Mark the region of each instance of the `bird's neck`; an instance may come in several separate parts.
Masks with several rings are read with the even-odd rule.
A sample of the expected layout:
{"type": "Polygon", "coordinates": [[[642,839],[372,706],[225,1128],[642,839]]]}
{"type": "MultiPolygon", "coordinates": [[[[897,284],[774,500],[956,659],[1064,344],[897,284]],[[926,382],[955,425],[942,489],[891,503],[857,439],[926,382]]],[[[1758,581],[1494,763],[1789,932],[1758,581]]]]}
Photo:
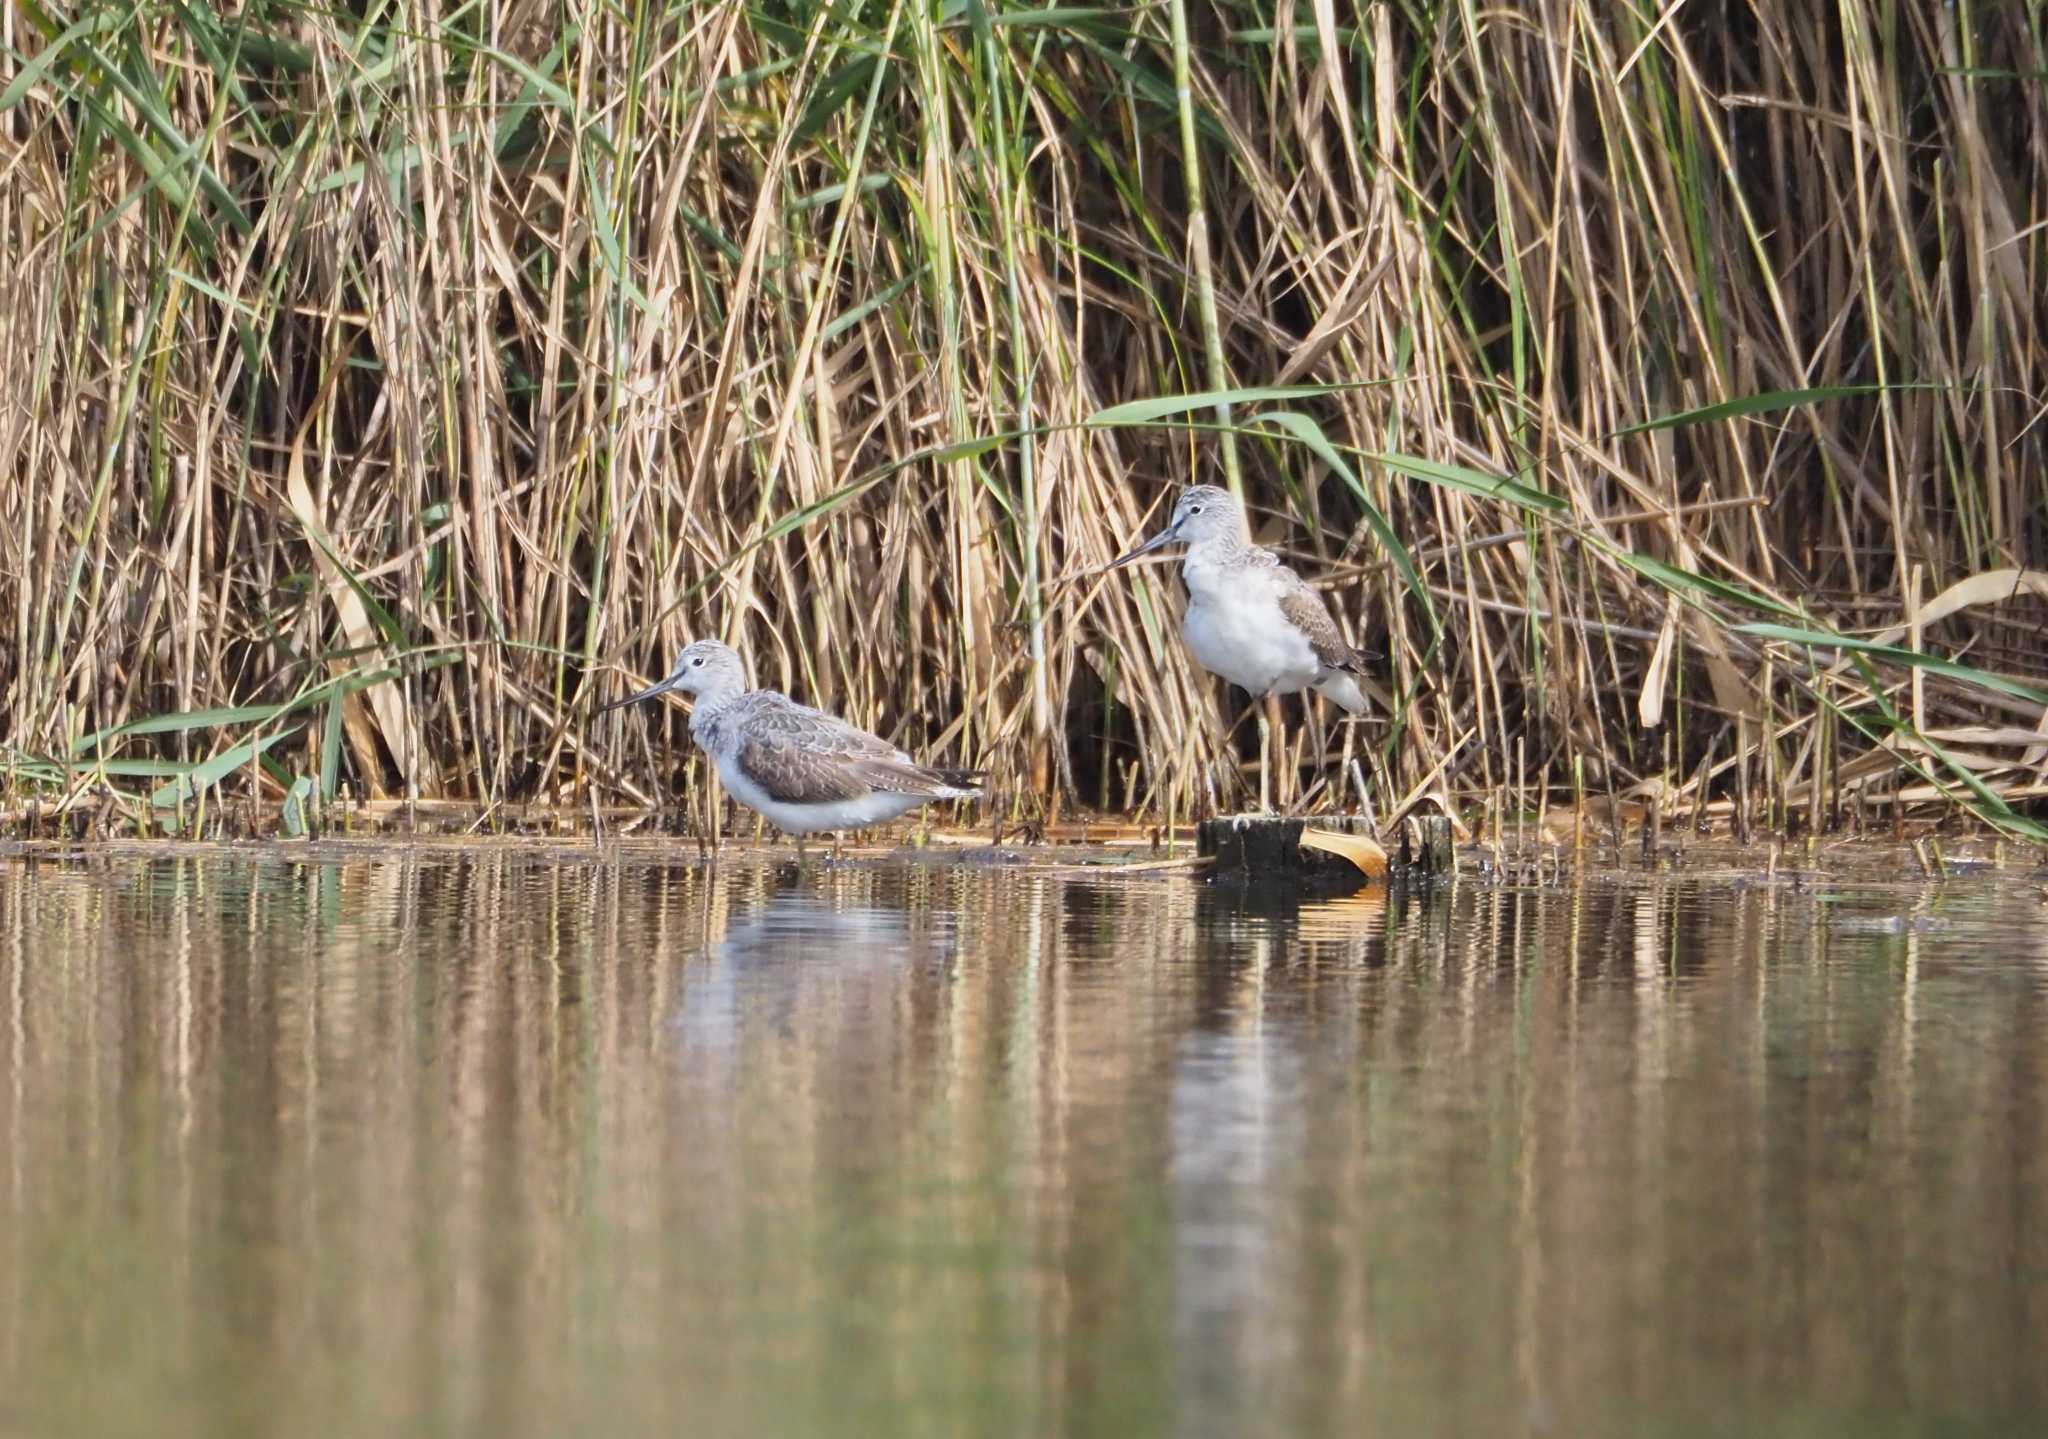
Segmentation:
{"type": "Polygon", "coordinates": [[[747,693],[742,686],[734,685],[700,692],[696,698],[690,714],[689,724],[693,734],[713,724],[747,693]]]}
{"type": "Polygon", "coordinates": [[[1205,536],[1189,545],[1183,557],[1183,572],[1219,569],[1227,566],[1235,557],[1252,548],[1248,540],[1242,536],[1218,533],[1205,536]]]}

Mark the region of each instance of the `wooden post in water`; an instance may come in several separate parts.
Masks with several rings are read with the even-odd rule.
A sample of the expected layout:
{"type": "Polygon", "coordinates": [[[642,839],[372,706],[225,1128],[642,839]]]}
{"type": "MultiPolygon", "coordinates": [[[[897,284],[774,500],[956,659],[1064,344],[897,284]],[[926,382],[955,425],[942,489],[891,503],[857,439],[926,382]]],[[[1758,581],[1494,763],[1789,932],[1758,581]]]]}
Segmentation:
{"type": "MultiPolygon", "coordinates": [[[[1359,859],[1314,846],[1315,835],[1327,836],[1339,842],[1348,837],[1374,841],[1374,827],[1364,815],[1342,815],[1307,817],[1250,814],[1215,818],[1201,822],[1197,830],[1198,854],[1214,859],[1209,874],[1260,883],[1355,887],[1369,878],[1359,859]],[[1312,832],[1310,843],[1303,844],[1304,832],[1312,832]]],[[[1397,846],[1384,850],[1385,878],[1408,880],[1451,874],[1456,866],[1450,821],[1442,815],[1411,816],[1402,822],[1397,846]]]]}
{"type": "Polygon", "coordinates": [[[1409,816],[1403,823],[1402,844],[1394,866],[1396,871],[1419,877],[1447,876],[1455,873],[1456,863],[1453,831],[1450,817],[1440,815],[1409,816]]]}

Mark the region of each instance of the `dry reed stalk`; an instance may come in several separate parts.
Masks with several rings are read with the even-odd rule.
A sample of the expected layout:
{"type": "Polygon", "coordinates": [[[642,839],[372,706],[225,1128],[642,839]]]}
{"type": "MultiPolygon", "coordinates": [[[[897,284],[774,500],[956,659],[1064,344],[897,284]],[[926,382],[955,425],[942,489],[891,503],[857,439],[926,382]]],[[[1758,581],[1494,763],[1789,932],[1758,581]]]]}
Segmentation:
{"type": "MultiPolygon", "coordinates": [[[[66,792],[75,759],[198,766],[272,724],[310,723],[267,763],[362,791],[506,801],[690,779],[678,721],[588,723],[587,706],[705,632],[741,641],[761,677],[946,760],[983,764],[1041,814],[1066,802],[1195,815],[1242,802],[1251,729],[1174,640],[1179,591],[1163,568],[1101,575],[1167,486],[1232,456],[1264,526],[1321,575],[1347,632],[1385,653],[1389,712],[1363,734],[1382,812],[1426,790],[1462,807],[1511,782],[1518,816],[1565,784],[1617,806],[1688,774],[1695,814],[1732,793],[1744,828],[1937,797],[2030,796],[2048,771],[2048,749],[1938,737],[1990,727],[2048,733],[2042,690],[2048,384],[2048,138],[2040,25],[2012,7],[1693,3],[1640,19],[1625,7],[1325,6],[1174,5],[1168,13],[838,6],[791,27],[731,0],[640,14],[488,3],[406,12],[130,13],[73,32],[8,6],[0,62],[1,340],[19,360],[0,377],[0,716],[12,785],[66,792]],[[1223,376],[1343,387],[1147,427],[1084,424],[1112,404],[1221,386],[1223,376]],[[1753,620],[1958,658],[1968,671],[1918,663],[1741,629],[1753,620]],[[222,719],[382,665],[402,674],[265,721],[222,719]],[[1534,485],[1554,510],[1446,482],[1447,466],[1534,485]],[[1712,408],[1748,394],[1824,390],[1759,417],[1712,408]],[[95,746],[95,733],[192,711],[215,717],[95,746]],[[1375,515],[1406,541],[1414,582],[1384,552],[1375,515]],[[301,433],[307,505],[291,503],[289,463],[301,433]],[[1329,448],[1263,417],[1298,414],[1329,448]]],[[[1290,701],[1287,793],[1351,768],[1353,733],[1290,701]]]]}

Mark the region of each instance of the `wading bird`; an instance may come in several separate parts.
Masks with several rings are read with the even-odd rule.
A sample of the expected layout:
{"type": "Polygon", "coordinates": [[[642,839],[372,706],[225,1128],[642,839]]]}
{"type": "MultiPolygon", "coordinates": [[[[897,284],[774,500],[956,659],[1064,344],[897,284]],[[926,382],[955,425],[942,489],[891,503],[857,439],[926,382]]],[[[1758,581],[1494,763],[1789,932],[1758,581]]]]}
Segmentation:
{"type": "Polygon", "coordinates": [[[723,643],[702,639],[686,646],[666,679],[602,708],[601,713],[674,691],[696,697],[688,719],[693,742],[711,761],[729,794],[794,836],[876,825],[936,800],[976,798],[982,793],[979,772],[922,765],[885,741],[821,711],[795,703],[778,692],[750,688],[746,667],[737,653],[723,643]]]}
{"type": "MultiPolygon", "coordinates": [[[[1320,595],[1272,553],[1252,544],[1242,503],[1225,489],[1205,485],[1188,488],[1178,499],[1167,527],[1111,565],[1117,568],[1172,543],[1186,544],[1181,571],[1189,596],[1181,633],[1194,659],[1203,668],[1248,691],[1254,700],[1312,689],[1352,715],[1363,714],[1368,704],[1358,682],[1369,656],[1345,642],[1320,595]]],[[[1268,809],[1267,753],[1271,736],[1264,708],[1258,712],[1261,810],[1268,809]]]]}

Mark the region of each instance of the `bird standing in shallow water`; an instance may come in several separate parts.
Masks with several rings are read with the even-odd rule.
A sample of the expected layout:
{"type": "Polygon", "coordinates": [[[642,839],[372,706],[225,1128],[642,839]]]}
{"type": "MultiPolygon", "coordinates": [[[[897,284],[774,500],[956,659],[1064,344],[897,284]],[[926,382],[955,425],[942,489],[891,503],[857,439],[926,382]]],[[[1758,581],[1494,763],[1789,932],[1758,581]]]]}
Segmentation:
{"type": "MultiPolygon", "coordinates": [[[[1189,597],[1181,633],[1193,657],[1203,668],[1248,691],[1255,699],[1312,689],[1352,715],[1363,714],[1368,704],[1358,682],[1368,656],[1345,642],[1320,595],[1273,554],[1252,544],[1242,502],[1223,488],[1195,485],[1182,494],[1165,529],[1111,565],[1118,568],[1168,544],[1185,543],[1182,573],[1189,597]]],[[[1263,709],[1259,713],[1261,810],[1269,808],[1267,770],[1270,724],[1263,709]]]]}
{"type": "Polygon", "coordinates": [[[877,825],[934,800],[976,798],[982,793],[979,772],[922,765],[887,742],[824,712],[798,704],[775,691],[751,689],[744,662],[728,645],[702,639],[685,647],[667,679],[602,708],[601,713],[672,691],[695,696],[688,723],[694,743],[711,760],[727,792],[783,830],[799,837],[821,830],[835,831],[877,825]]]}

